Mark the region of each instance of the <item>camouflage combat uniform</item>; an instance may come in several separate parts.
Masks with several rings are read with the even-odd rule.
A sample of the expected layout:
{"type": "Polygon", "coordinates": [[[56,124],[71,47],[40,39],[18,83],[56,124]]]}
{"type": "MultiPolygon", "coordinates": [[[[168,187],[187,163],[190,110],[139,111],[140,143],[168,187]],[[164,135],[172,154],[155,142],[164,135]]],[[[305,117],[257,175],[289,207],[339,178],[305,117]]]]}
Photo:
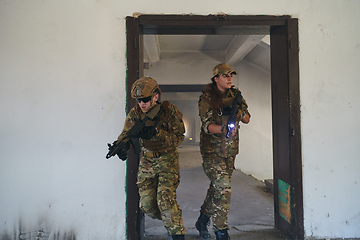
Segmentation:
{"type": "MultiPolygon", "coordinates": [[[[140,196],[140,208],[149,216],[154,219],[162,220],[165,227],[168,231],[170,235],[178,235],[185,234],[186,231],[183,225],[182,212],[176,200],[176,190],[180,182],[179,165],[179,155],[176,148],[184,139],[185,128],[182,119],[182,114],[175,105],[166,101],[162,103],[162,109],[159,122],[148,120],[145,125],[152,125],[156,124],[157,128],[157,134],[150,140],[140,139],[143,152],[143,156],[140,160],[137,179],[137,184],[140,196]]],[[[129,113],[126,118],[123,131],[118,139],[130,129],[135,123],[136,119],[143,119],[145,115],[137,104],[129,113]]]]}
{"type": "Polygon", "coordinates": [[[205,92],[200,96],[199,103],[199,112],[201,123],[200,148],[203,160],[203,168],[205,173],[211,182],[208,190],[207,195],[201,208],[201,213],[213,219],[214,231],[229,229],[228,224],[228,212],[230,207],[231,187],[231,177],[233,172],[235,157],[239,151],[239,124],[243,111],[250,115],[245,99],[243,99],[242,109],[239,109],[237,115],[236,134],[226,139],[225,133],[214,134],[208,131],[208,126],[211,124],[221,125],[226,124],[230,113],[228,110],[232,103],[236,94],[239,90],[233,87],[222,94],[222,101],[224,106],[219,108],[219,112],[213,112],[211,105],[211,93],[205,92]]]}

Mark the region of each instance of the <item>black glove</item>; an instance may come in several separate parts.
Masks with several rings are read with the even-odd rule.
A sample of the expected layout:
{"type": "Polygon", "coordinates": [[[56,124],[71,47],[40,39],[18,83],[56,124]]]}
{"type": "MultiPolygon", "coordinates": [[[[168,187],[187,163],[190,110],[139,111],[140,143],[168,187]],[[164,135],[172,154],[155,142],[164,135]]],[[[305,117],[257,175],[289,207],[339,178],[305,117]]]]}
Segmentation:
{"type": "Polygon", "coordinates": [[[123,161],[125,161],[127,158],[127,154],[128,156],[127,151],[125,152],[121,151],[117,153],[117,155],[119,158],[120,159],[123,161]]]}
{"type": "Polygon", "coordinates": [[[123,148],[118,151],[117,155],[120,159],[124,161],[126,160],[128,155],[127,153],[130,148],[130,143],[128,141],[124,144],[123,148]]]}
{"type": "MultiPolygon", "coordinates": [[[[120,148],[116,154],[121,160],[125,161],[127,158],[127,153],[130,148],[130,143],[128,142],[126,142],[121,149],[120,148]]],[[[115,144],[117,141],[118,140],[114,141],[112,145],[108,144],[108,147],[109,151],[116,146],[115,145],[115,144]]]]}
{"type": "Polygon", "coordinates": [[[140,134],[140,138],[147,140],[151,139],[152,138],[156,135],[156,131],[155,126],[145,126],[140,134]]]}

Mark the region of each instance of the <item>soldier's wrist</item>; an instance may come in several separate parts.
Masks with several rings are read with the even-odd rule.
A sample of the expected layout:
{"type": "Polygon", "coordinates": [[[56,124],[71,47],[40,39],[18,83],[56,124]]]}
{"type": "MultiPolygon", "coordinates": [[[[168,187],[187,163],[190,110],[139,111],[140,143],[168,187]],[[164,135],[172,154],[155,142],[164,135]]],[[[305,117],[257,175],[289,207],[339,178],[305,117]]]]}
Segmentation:
{"type": "Polygon", "coordinates": [[[224,123],[222,126],[221,124],[221,132],[223,132],[225,125],[224,123]]]}
{"type": "Polygon", "coordinates": [[[242,112],[242,120],[246,115],[246,113],[243,109],[242,112]]]}

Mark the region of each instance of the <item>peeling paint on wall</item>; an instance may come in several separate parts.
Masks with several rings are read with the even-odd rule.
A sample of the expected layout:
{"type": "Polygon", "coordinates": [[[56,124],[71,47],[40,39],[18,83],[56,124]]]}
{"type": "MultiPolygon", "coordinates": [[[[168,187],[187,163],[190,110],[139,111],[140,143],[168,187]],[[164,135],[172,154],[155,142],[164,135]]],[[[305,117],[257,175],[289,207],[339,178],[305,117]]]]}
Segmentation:
{"type": "Polygon", "coordinates": [[[36,230],[31,230],[23,231],[20,229],[14,229],[16,230],[12,234],[8,234],[8,233],[0,235],[0,240],[50,240],[48,239],[55,240],[76,240],[75,232],[71,230],[72,231],[62,233],[58,232],[53,232],[44,230],[40,228],[36,230]]]}
{"type": "Polygon", "coordinates": [[[279,210],[280,216],[286,220],[287,222],[291,224],[291,204],[290,206],[291,200],[291,196],[290,194],[291,190],[291,186],[287,183],[279,179],[278,178],[278,182],[279,202],[279,210]]]}

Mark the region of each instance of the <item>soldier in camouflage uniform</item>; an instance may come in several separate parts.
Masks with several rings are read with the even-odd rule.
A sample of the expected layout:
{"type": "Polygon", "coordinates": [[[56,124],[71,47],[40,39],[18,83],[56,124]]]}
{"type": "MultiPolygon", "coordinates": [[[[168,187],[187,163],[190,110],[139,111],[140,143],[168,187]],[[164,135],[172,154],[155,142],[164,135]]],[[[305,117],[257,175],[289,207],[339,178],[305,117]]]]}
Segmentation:
{"type": "MultiPolygon", "coordinates": [[[[185,239],[185,235],[186,231],[183,225],[182,212],[176,200],[176,190],[180,182],[179,167],[179,155],[176,148],[184,139],[185,128],[182,119],[182,113],[178,110],[176,106],[166,101],[160,103],[159,99],[161,91],[156,81],[149,77],[144,77],[139,79],[133,84],[131,93],[133,98],[136,98],[138,105],[132,108],[126,118],[123,130],[117,141],[130,141],[123,136],[133,127],[137,119],[143,119],[148,111],[157,104],[161,104],[161,113],[156,119],[146,121],[144,131],[139,135],[143,152],[143,156],[140,160],[138,171],[137,182],[140,198],[140,208],[149,216],[154,219],[162,220],[164,225],[168,232],[169,238],[176,239],[185,239]]],[[[130,145],[117,155],[124,160],[127,158],[127,152],[130,145]]]]}
{"type": "Polygon", "coordinates": [[[200,215],[195,225],[202,239],[211,239],[210,235],[206,227],[212,217],[213,227],[217,240],[226,240],[230,239],[228,232],[228,212],[230,207],[231,187],[231,179],[234,167],[235,156],[239,153],[239,122],[247,124],[250,120],[250,115],[247,104],[244,98],[243,99],[236,116],[237,122],[236,126],[231,133],[229,138],[226,138],[226,125],[235,95],[241,91],[232,85],[232,75],[237,73],[226,64],[218,64],[213,70],[212,83],[207,85],[199,99],[199,112],[201,123],[200,148],[203,160],[203,169],[210,181],[210,185],[208,189],[207,194],[200,211],[200,215]]]}

